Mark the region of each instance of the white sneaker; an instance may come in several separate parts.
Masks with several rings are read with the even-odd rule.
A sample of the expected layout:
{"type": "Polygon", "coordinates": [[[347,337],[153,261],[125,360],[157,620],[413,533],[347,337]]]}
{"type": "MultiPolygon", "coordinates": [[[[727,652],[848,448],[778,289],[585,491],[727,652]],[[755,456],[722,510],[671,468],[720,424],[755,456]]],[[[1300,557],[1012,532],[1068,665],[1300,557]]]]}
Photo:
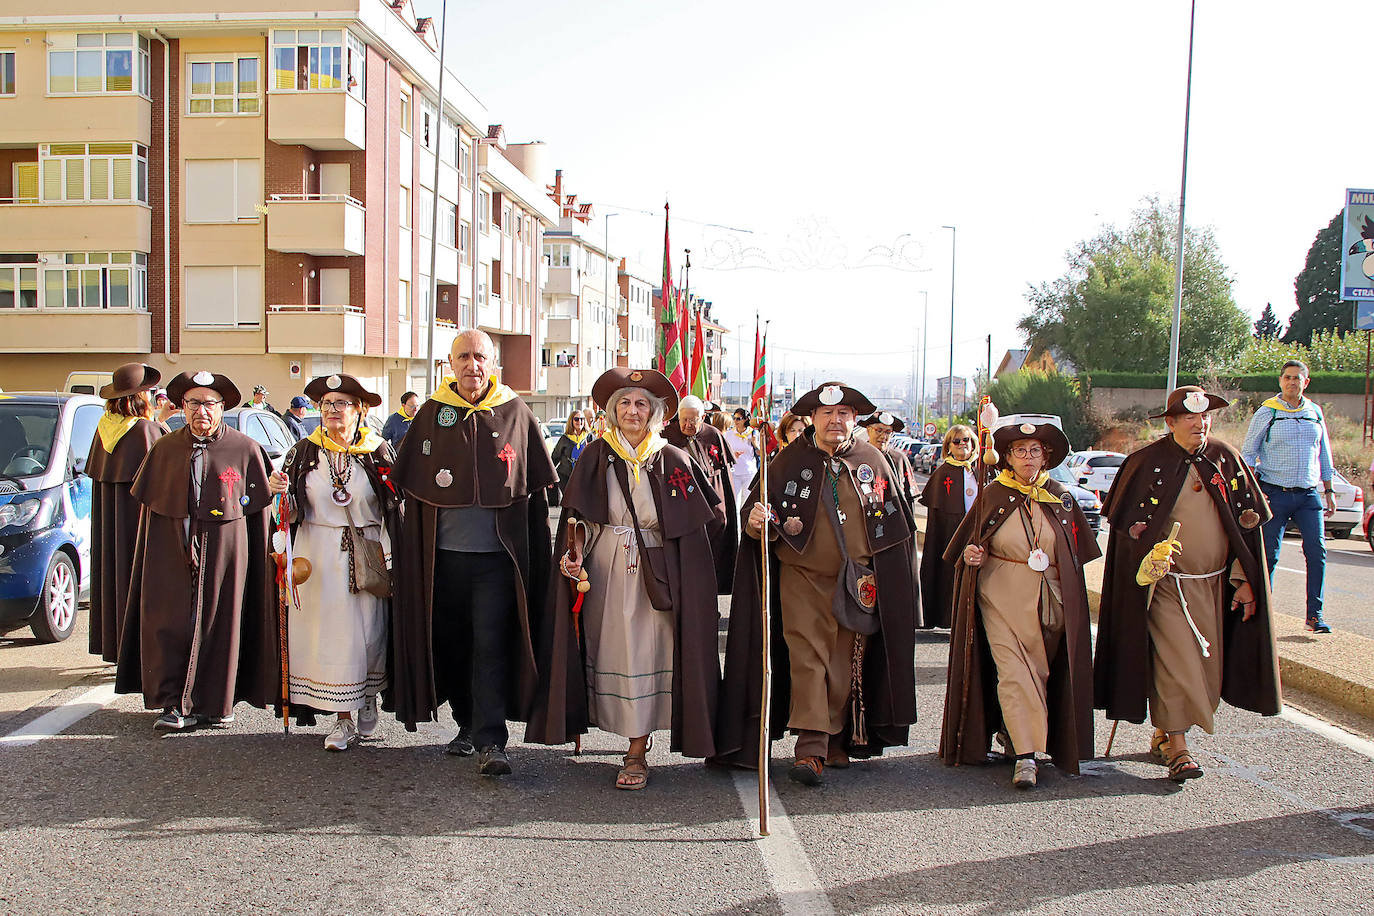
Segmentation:
{"type": "Polygon", "coordinates": [[[350,745],[356,742],[359,736],[358,730],[352,719],[338,719],[334,727],[324,741],[325,750],[336,751],[346,751],[350,745]]]}
{"type": "Polygon", "coordinates": [[[1012,782],[1017,789],[1028,789],[1036,786],[1037,776],[1037,764],[1033,758],[1016,759],[1012,782]]]}
{"type": "Polygon", "coordinates": [[[379,709],[376,695],[370,695],[365,698],[365,702],[357,716],[358,733],[362,739],[371,738],[376,731],[379,721],[379,709]]]}

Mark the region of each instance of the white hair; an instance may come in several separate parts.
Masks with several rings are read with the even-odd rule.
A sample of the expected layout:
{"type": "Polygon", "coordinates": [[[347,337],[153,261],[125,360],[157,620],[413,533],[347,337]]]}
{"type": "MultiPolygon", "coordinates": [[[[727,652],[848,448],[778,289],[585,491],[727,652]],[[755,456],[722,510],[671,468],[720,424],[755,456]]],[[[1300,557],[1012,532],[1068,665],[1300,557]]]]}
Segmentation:
{"type": "Polygon", "coordinates": [[[686,410],[691,410],[704,411],[704,406],[700,398],[694,395],[687,395],[680,400],[678,406],[679,412],[686,410]]]}
{"type": "Polygon", "coordinates": [[[661,428],[666,412],[666,401],[654,395],[644,388],[632,386],[628,386],[616,390],[607,400],[606,409],[606,422],[609,429],[619,431],[616,407],[619,401],[635,393],[643,394],[651,404],[651,415],[646,427],[650,431],[661,428]]]}

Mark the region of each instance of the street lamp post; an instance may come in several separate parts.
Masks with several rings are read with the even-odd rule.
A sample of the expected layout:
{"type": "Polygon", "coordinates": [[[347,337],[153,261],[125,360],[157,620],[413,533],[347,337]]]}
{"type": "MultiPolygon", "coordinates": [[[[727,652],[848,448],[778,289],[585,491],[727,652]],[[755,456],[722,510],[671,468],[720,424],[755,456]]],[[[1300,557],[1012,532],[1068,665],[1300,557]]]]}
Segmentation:
{"type": "Polygon", "coordinates": [[[433,203],[431,216],[429,294],[428,325],[426,333],[426,384],[429,392],[436,391],[436,366],[434,356],[435,332],[437,312],[437,273],[436,268],[438,236],[439,199],[442,128],[444,117],[446,57],[446,14],[447,0],[443,0],[440,14],[439,47],[438,112],[433,129],[435,139],[434,154],[435,159],[432,195],[433,203]]]}
{"type": "Polygon", "coordinates": [[[948,401],[948,421],[951,428],[954,423],[953,367],[954,359],[954,318],[955,296],[955,279],[957,230],[955,226],[945,225],[941,229],[948,229],[952,232],[951,247],[951,278],[950,283],[951,307],[949,353],[949,373],[947,381],[948,401]]]}
{"type": "Polygon", "coordinates": [[[603,322],[603,370],[609,368],[614,362],[614,356],[609,354],[607,344],[609,337],[609,327],[613,321],[618,329],[618,281],[612,293],[611,268],[611,255],[609,247],[609,220],[614,216],[620,215],[618,211],[604,214],[604,246],[603,251],[606,265],[603,280],[603,301],[612,304],[611,311],[603,322]]]}
{"type": "Polygon", "coordinates": [[[1187,81],[1185,101],[1185,121],[1183,143],[1183,155],[1179,205],[1174,306],[1172,317],[1167,387],[1165,397],[1177,387],[1177,376],[1180,342],[1181,310],[1184,262],[1184,245],[1187,162],[1190,118],[1194,28],[1196,0],[1191,5],[1187,81]]]}

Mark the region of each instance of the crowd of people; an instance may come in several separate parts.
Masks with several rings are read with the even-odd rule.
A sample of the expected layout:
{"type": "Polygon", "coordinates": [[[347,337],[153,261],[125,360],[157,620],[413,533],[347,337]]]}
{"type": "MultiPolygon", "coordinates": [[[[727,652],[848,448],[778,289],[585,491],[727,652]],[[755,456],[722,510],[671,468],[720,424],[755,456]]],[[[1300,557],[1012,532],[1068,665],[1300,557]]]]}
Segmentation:
{"type": "MultiPolygon", "coordinates": [[[[509,722],[523,722],[526,743],[576,745],[591,727],[619,736],[626,746],[614,786],[632,792],[648,785],[652,736],[666,732],[670,750],[721,765],[756,766],[762,741],[796,737],[789,777],[805,786],[908,741],[916,718],[914,653],[917,629],[949,629],[950,646],[938,757],[950,766],[1011,760],[1013,786],[1034,787],[1042,758],[1070,775],[1095,754],[1094,714],[1155,726],[1149,750],[1177,783],[1204,775],[1186,740],[1194,727],[1211,734],[1219,702],[1271,716],[1281,701],[1270,603],[1273,522],[1313,508],[1284,498],[1331,478],[1323,423],[1299,391],[1255,420],[1243,452],[1211,436],[1213,413],[1228,402],[1194,385],[1174,390],[1160,415],[1168,432],[1126,459],[1103,509],[1111,524],[1095,652],[1083,568],[1102,551],[1072,494],[1048,475],[1070,452],[1064,433],[1052,422],[1011,422],[991,430],[955,424],[944,436],[943,461],[921,487],[904,453],[887,445],[904,423],[843,382],[827,382],[802,395],[774,428],[677,390],[655,369],[611,368],[594,382],[594,410],[573,411],[550,454],[531,408],[496,376],[492,339],[469,329],[455,339],[449,377],[428,400],[408,391],[380,432],[365,421],[382,398],[345,373],[312,379],[291,407],[317,406],[322,422],[287,453],[278,472],[257,443],[222,422],[240,392],[229,377],[206,370],[183,372],[160,390],[157,370],[135,363],[116,370],[87,466],[95,485],[90,651],[117,665],[116,690],[140,694],[162,732],[231,724],[236,701],[273,709],[302,726],[332,715],[324,747],[339,752],[377,735],[383,711],[411,732],[447,707],[457,732],[445,748],[492,777],[510,773],[509,722]],[[773,728],[762,734],[763,622],[772,621],[773,728]],[[723,669],[718,655],[719,595],[731,602],[723,669]],[[1299,442],[1286,441],[1276,419],[1302,419],[1299,442]],[[925,508],[924,550],[917,550],[918,503],[925,508]],[[187,423],[168,433],[167,410],[183,412],[187,423]]],[[[260,385],[250,403],[269,406],[260,385]]]]}

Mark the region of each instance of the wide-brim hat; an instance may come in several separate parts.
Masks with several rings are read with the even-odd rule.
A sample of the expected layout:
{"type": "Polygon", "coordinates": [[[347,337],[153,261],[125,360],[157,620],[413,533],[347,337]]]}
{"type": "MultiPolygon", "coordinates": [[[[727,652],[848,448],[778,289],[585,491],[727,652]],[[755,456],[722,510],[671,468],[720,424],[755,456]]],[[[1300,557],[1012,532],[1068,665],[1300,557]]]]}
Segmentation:
{"type": "Polygon", "coordinates": [[[202,369],[194,372],[183,372],[176,376],[167,386],[168,397],[175,406],[180,408],[187,392],[193,388],[202,387],[216,391],[224,400],[227,406],[237,406],[241,397],[239,390],[235,384],[226,376],[202,369]]]}
{"type": "Polygon", "coordinates": [[[676,415],[678,406],[678,395],[676,389],[663,373],[652,369],[634,369],[622,367],[616,367],[606,371],[597,379],[592,388],[592,396],[597,405],[603,410],[607,409],[608,400],[618,390],[629,387],[641,388],[653,395],[662,399],[666,402],[664,420],[670,420],[676,415]]]}
{"type": "Polygon", "coordinates": [[[878,424],[889,426],[895,434],[903,431],[905,427],[903,420],[890,412],[882,411],[874,414],[859,421],[858,425],[866,428],[878,424]]]}
{"type": "Polygon", "coordinates": [[[329,376],[315,378],[304,387],[304,394],[317,404],[326,393],[339,392],[356,398],[368,407],[378,407],[382,402],[381,396],[366,389],[355,377],[345,374],[333,374],[329,376]]]}
{"type": "Polygon", "coordinates": [[[1168,396],[1165,409],[1162,413],[1151,415],[1151,419],[1195,413],[1201,413],[1229,406],[1229,400],[1217,395],[1206,392],[1201,386],[1189,385],[1174,389],[1168,396]]]}
{"type": "Polygon", "coordinates": [[[862,392],[838,382],[827,382],[802,395],[792,406],[792,413],[798,416],[809,417],[818,407],[841,405],[850,407],[859,415],[866,415],[875,412],[875,406],[862,392]]]}
{"type": "Polygon", "coordinates": [[[159,370],[145,364],[135,362],[122,365],[112,372],[112,382],[99,389],[99,396],[107,400],[117,399],[155,388],[161,379],[159,370]]]}
{"type": "Polygon", "coordinates": [[[1066,458],[1070,450],[1069,441],[1060,428],[1051,423],[1010,423],[995,430],[993,434],[994,446],[1005,462],[1011,446],[1014,442],[1024,439],[1032,439],[1040,442],[1046,453],[1044,468],[1054,468],[1066,458]]]}

